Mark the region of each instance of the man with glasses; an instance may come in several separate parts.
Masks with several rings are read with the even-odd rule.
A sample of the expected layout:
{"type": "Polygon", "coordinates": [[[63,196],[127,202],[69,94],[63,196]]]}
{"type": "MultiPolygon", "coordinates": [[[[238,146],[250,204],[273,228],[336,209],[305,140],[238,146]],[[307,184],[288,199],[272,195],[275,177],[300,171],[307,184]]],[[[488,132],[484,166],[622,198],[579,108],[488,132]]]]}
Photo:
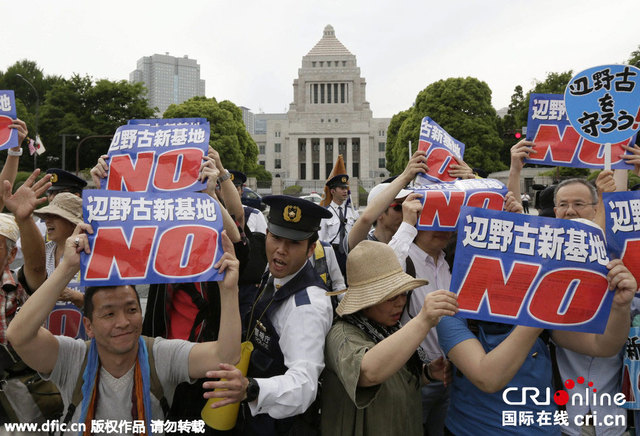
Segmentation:
{"type": "MultiPolygon", "coordinates": [[[[620,380],[620,373],[622,366],[622,349],[618,355],[606,358],[588,356],[557,346],[556,350],[557,362],[562,381],[569,379],[576,380],[577,377],[584,377],[585,381],[593,382],[593,387],[597,389],[598,395],[608,394],[612,396],[621,391],[620,380]]],[[[595,220],[598,208],[603,207],[599,200],[598,192],[594,186],[584,179],[575,178],[566,180],[557,185],[554,192],[555,214],[556,218],[572,219],[581,218],[591,221],[595,220]]],[[[570,400],[566,406],[569,417],[569,427],[563,427],[563,434],[577,436],[586,434],[605,435],[621,435],[626,430],[624,426],[590,426],[578,427],[574,421],[574,416],[591,414],[595,416],[595,422],[599,424],[606,415],[625,415],[626,411],[614,405],[598,405],[573,405],[570,400]]],[[[600,192],[603,184],[611,172],[603,171],[598,177],[596,182],[600,192]]],[[[615,423],[620,422],[616,418],[615,423]]]]}

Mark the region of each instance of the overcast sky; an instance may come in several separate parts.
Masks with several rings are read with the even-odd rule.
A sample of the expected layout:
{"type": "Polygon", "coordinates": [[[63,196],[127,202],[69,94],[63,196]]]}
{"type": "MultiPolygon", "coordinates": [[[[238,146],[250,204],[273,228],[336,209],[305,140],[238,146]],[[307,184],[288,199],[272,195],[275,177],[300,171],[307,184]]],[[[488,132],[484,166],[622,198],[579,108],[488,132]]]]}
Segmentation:
{"type": "Polygon", "coordinates": [[[35,60],[45,73],[68,77],[74,73],[113,80],[127,79],[140,57],[164,52],[196,59],[201,67],[201,78],[206,80],[206,95],[268,113],[286,111],[293,97],[292,84],[304,55],[321,39],[324,27],[331,23],[336,36],[356,58],[362,75],[367,80],[367,98],[376,117],[388,117],[411,106],[418,92],[439,79],[471,76],[487,82],[493,93],[493,105],[497,109],[507,106],[516,84],[528,91],[536,80],[544,80],[547,72],[578,71],[601,64],[623,63],[640,44],[640,0],[611,1],[513,0],[370,1],[215,0],[151,1],[22,0],[4,3],[3,36],[5,44],[0,53],[1,70],[22,59],[35,60]]]}

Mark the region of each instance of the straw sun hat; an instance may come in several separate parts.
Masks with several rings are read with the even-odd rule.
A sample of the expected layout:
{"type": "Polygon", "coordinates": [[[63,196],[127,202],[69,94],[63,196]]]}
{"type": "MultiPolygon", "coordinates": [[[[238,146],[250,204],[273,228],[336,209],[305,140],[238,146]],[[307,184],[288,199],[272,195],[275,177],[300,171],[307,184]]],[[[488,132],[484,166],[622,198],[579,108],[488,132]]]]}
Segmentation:
{"type": "Polygon", "coordinates": [[[424,279],[416,279],[403,271],[392,248],[385,243],[366,240],[359,243],[349,254],[347,260],[347,275],[349,279],[349,286],[345,295],[336,309],[337,314],[341,316],[351,314],[365,308],[370,307],[390,299],[400,294],[429,283],[424,279]]]}
{"type": "Polygon", "coordinates": [[[66,192],[57,194],[51,202],[46,206],[41,208],[34,212],[37,217],[42,218],[48,214],[58,216],[67,220],[75,225],[83,222],[82,217],[82,199],[74,194],[66,192]]]}

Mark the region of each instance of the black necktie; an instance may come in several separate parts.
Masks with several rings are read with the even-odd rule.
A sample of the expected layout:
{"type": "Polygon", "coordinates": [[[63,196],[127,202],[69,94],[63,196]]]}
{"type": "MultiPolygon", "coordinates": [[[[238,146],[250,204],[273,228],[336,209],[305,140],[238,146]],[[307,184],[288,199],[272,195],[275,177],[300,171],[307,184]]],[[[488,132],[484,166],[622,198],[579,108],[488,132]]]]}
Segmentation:
{"type": "Polygon", "coordinates": [[[339,214],[340,225],[339,230],[339,248],[342,249],[345,235],[346,233],[346,222],[344,214],[342,208],[342,206],[339,206],[338,210],[339,214]]]}

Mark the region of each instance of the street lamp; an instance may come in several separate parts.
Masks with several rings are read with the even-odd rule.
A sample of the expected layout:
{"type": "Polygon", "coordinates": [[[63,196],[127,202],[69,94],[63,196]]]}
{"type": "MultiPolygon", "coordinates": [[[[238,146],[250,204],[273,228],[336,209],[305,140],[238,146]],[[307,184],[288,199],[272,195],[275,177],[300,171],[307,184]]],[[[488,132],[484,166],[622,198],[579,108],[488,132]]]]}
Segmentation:
{"type": "Polygon", "coordinates": [[[62,162],[61,164],[62,170],[66,170],[65,166],[66,156],[66,151],[65,153],[66,147],[66,137],[69,136],[75,136],[77,141],[81,138],[79,134],[67,133],[58,135],[62,137],[62,162]]]}
{"type": "MultiPolygon", "coordinates": [[[[36,98],[36,113],[35,126],[36,146],[38,139],[38,132],[39,110],[39,96],[37,91],[33,84],[19,73],[16,73],[16,76],[26,82],[33,90],[35,94],[36,98]]],[[[34,171],[37,167],[37,153],[34,153],[34,171]]]]}

